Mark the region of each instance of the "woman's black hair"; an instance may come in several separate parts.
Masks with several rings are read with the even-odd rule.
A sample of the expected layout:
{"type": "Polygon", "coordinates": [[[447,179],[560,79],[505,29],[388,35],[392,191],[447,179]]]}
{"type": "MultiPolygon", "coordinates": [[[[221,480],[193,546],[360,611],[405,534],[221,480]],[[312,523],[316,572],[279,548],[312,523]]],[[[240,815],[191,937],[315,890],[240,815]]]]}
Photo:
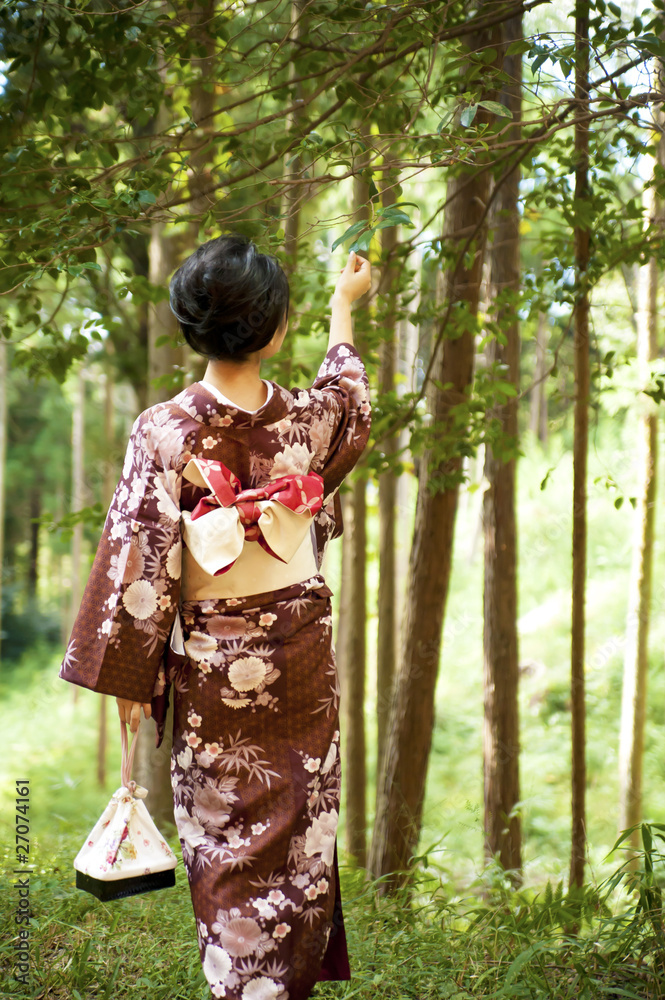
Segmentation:
{"type": "Polygon", "coordinates": [[[247,360],[248,355],[265,347],[288,315],[289,289],[287,278],[275,257],[259,252],[253,242],[241,235],[228,235],[213,239],[201,245],[175,272],[170,283],[170,305],[185,338],[194,351],[208,358],[241,361],[247,360]]]}

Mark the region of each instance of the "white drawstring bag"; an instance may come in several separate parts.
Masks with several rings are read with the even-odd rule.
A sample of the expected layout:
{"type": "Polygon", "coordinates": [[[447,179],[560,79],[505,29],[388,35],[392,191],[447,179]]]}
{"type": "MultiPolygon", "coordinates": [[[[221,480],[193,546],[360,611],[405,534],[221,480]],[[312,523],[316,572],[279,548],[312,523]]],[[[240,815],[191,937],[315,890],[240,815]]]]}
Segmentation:
{"type": "Polygon", "coordinates": [[[143,801],[148,791],[130,779],[138,732],[134,736],[129,754],[126,724],[121,721],[122,762],[121,775],[122,785],[115,793],[74,860],[77,887],[91,893],[101,900],[107,901],[175,885],[176,856],[157,829],[143,801]]]}

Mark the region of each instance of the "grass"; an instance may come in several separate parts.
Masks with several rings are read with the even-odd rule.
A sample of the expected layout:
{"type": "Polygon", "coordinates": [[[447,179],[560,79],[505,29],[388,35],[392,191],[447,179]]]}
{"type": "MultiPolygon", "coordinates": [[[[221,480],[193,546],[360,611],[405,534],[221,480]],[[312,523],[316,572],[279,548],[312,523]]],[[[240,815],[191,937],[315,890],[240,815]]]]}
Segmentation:
{"type": "MultiPolygon", "coordinates": [[[[648,869],[661,868],[664,858],[649,845],[642,855],[642,871],[632,875],[620,871],[612,882],[567,896],[560,885],[537,895],[533,891],[511,892],[489,871],[461,899],[444,877],[420,874],[413,892],[382,896],[359,870],[341,867],[342,892],[352,969],[351,982],[317,985],[313,995],[319,1000],[383,997],[387,1000],[480,997],[586,999],[616,996],[647,999],[665,996],[662,900],[648,869]]],[[[159,1000],[208,1000],[209,994],[200,966],[186,876],[181,864],[176,870],[176,888],[105,904],[74,888],[70,861],[79,844],[72,835],[49,835],[35,843],[37,867],[31,879],[31,974],[29,986],[12,979],[15,894],[12,887],[13,854],[6,850],[1,873],[6,890],[0,898],[0,918],[5,929],[0,947],[4,997],[98,1000],[150,997],[159,1000]]]]}

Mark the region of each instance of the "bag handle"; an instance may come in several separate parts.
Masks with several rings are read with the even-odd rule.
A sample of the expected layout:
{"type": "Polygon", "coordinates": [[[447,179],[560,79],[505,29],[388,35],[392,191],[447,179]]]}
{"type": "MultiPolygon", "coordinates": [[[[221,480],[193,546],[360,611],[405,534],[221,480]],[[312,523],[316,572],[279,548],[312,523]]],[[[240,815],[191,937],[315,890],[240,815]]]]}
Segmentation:
{"type": "Polygon", "coordinates": [[[133,792],[136,786],[131,777],[138,736],[138,727],[132,739],[131,747],[128,751],[127,723],[120,721],[122,753],[121,776],[121,780],[123,785],[133,792]]]}

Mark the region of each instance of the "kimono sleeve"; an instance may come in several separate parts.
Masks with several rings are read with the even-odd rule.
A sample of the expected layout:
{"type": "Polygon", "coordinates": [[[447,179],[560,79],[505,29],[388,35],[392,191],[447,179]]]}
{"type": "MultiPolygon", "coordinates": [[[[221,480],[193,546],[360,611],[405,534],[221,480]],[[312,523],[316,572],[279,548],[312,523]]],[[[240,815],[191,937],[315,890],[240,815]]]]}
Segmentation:
{"type": "Polygon", "coordinates": [[[321,412],[320,419],[327,425],[322,438],[330,440],[317,451],[311,468],[322,476],[324,481],[324,503],[336,492],[346,476],[356,464],[367,444],[371,425],[371,411],[367,373],[357,350],[351,344],[343,343],[335,346],[328,351],[312,387],[312,398],[320,401],[321,412]]]}
{"type": "Polygon", "coordinates": [[[181,477],[164,460],[164,443],[170,433],[176,444],[177,427],[147,411],[137,419],[132,431],[125,459],[122,477],[115,492],[59,676],[68,681],[96,691],[145,703],[151,701],[159,675],[166,643],[177,612],[180,583],[181,549],[179,496],[181,477]]]}
{"type": "Polygon", "coordinates": [[[356,464],[367,444],[371,425],[371,409],[367,374],[359,353],[351,344],[337,344],[327,354],[312,387],[311,397],[316,402],[312,425],[312,444],[316,438],[321,442],[310,467],[324,479],[324,501],[322,509],[315,517],[316,544],[320,566],[328,539],[342,534],[342,512],[338,490],[344,479],[356,464]]]}

